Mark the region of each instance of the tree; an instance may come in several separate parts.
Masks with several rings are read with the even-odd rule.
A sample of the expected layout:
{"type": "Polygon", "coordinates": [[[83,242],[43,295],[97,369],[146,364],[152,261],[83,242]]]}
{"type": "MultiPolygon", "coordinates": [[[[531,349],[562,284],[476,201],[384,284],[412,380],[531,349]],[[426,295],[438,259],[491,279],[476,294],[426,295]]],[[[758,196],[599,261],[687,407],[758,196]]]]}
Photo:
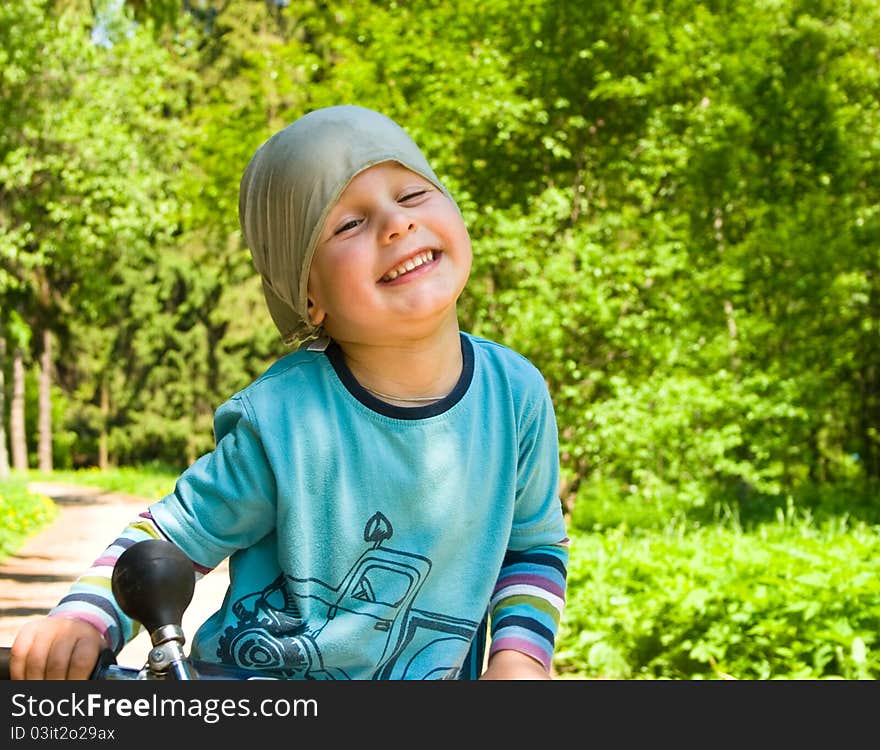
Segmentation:
{"type": "Polygon", "coordinates": [[[6,337],[0,333],[0,480],[8,479],[10,472],[9,456],[7,446],[6,420],[5,416],[6,412],[5,391],[5,375],[4,371],[6,359],[6,337]]]}
{"type": "Polygon", "coordinates": [[[54,357],[58,382],[72,403],[66,417],[79,436],[79,461],[188,460],[211,446],[212,409],[282,352],[237,225],[237,183],[251,153],[268,135],[311,108],[348,101],[374,107],[398,119],[419,142],[464,212],[476,248],[472,278],[460,304],[463,327],[513,345],[541,367],[556,404],[568,508],[596,500],[708,508],[718,500],[765,506],[815,485],[852,483],[867,497],[880,472],[878,201],[878,7],[871,1],[785,0],[776,3],[600,2],[573,4],[546,0],[391,4],[357,0],[287,4],[248,0],[185,3],[151,0],[98,6],[98,23],[81,3],[38,4],[0,10],[4,57],[0,142],[0,287],[4,316],[16,309],[32,334],[22,357],[36,367],[46,330],[64,356],[54,357]]]}
{"type": "Polygon", "coordinates": [[[91,41],[92,19],[90,13],[76,5],[55,10],[45,2],[23,12],[14,20],[22,26],[14,37],[29,65],[20,75],[28,89],[29,106],[18,113],[22,123],[4,143],[2,181],[8,220],[2,257],[4,270],[12,280],[7,286],[23,300],[24,320],[37,333],[42,365],[39,455],[41,467],[51,466],[50,380],[52,336],[70,342],[72,310],[85,322],[104,326],[117,297],[114,275],[118,265],[168,239],[179,227],[170,200],[175,178],[173,120],[168,116],[183,98],[180,89],[165,87],[162,53],[147,33],[132,33],[104,47],[91,41]]]}

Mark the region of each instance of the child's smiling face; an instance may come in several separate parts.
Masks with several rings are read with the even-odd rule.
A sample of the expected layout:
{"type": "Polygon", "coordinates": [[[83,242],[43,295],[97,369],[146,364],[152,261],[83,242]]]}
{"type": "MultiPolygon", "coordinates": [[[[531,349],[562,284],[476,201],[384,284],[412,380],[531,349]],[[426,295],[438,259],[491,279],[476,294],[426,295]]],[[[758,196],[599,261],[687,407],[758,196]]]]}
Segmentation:
{"type": "Polygon", "coordinates": [[[395,338],[421,335],[454,313],[456,302],[470,274],[472,251],[469,235],[457,207],[436,185],[398,163],[389,161],[372,166],[352,179],[328,215],[319,238],[309,274],[309,311],[312,324],[323,324],[328,335],[337,340],[364,343],[392,343],[395,338]]]}

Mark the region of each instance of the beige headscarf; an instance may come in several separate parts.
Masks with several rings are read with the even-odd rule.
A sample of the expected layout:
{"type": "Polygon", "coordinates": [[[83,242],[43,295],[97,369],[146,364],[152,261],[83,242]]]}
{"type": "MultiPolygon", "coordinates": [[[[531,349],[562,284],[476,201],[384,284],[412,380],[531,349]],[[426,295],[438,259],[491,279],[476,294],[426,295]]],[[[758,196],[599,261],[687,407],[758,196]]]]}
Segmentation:
{"type": "Polygon", "coordinates": [[[385,161],[395,161],[426,178],[451,198],[412,139],[392,120],[374,111],[353,105],[341,105],[313,111],[301,117],[271,137],[258,148],[244,172],[240,185],[239,214],[242,231],[262,281],[269,310],[286,344],[302,343],[320,333],[309,322],[307,312],[307,289],[310,265],[326,216],[352,178],[369,167],[385,161]]]}

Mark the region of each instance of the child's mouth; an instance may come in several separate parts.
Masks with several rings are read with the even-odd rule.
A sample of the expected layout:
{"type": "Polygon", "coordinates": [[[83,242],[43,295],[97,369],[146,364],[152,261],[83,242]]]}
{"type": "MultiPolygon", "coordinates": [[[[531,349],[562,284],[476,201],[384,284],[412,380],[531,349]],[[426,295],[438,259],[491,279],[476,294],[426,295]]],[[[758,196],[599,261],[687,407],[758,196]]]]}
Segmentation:
{"type": "Polygon", "coordinates": [[[411,272],[429,263],[433,262],[440,252],[429,249],[418,253],[397,266],[384,275],[379,281],[383,283],[390,283],[411,272]]]}

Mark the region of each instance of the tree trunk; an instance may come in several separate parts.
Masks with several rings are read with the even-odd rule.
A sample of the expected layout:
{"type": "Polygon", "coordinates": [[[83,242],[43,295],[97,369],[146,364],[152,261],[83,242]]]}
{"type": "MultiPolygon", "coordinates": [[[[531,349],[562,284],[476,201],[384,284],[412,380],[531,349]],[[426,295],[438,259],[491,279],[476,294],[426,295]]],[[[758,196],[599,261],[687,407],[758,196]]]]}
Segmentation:
{"type": "Polygon", "coordinates": [[[28,470],[28,460],[25,425],[25,382],[24,361],[22,349],[16,346],[13,354],[12,389],[12,398],[10,406],[10,435],[13,463],[13,468],[17,470],[28,470]]]}
{"type": "Polygon", "coordinates": [[[99,470],[106,471],[109,467],[108,434],[109,406],[109,389],[107,388],[106,377],[102,377],[100,389],[100,399],[101,421],[98,450],[99,450],[98,459],[99,470]]]}
{"type": "Polygon", "coordinates": [[[40,471],[49,472],[53,470],[51,395],[51,368],[52,364],[51,333],[48,329],[44,329],[42,334],[43,344],[40,362],[39,385],[38,442],[38,464],[40,471]]]}
{"type": "Polygon", "coordinates": [[[4,376],[6,359],[6,341],[4,337],[0,336],[0,481],[9,478],[10,474],[9,456],[7,448],[5,396],[5,380],[4,376]]]}

